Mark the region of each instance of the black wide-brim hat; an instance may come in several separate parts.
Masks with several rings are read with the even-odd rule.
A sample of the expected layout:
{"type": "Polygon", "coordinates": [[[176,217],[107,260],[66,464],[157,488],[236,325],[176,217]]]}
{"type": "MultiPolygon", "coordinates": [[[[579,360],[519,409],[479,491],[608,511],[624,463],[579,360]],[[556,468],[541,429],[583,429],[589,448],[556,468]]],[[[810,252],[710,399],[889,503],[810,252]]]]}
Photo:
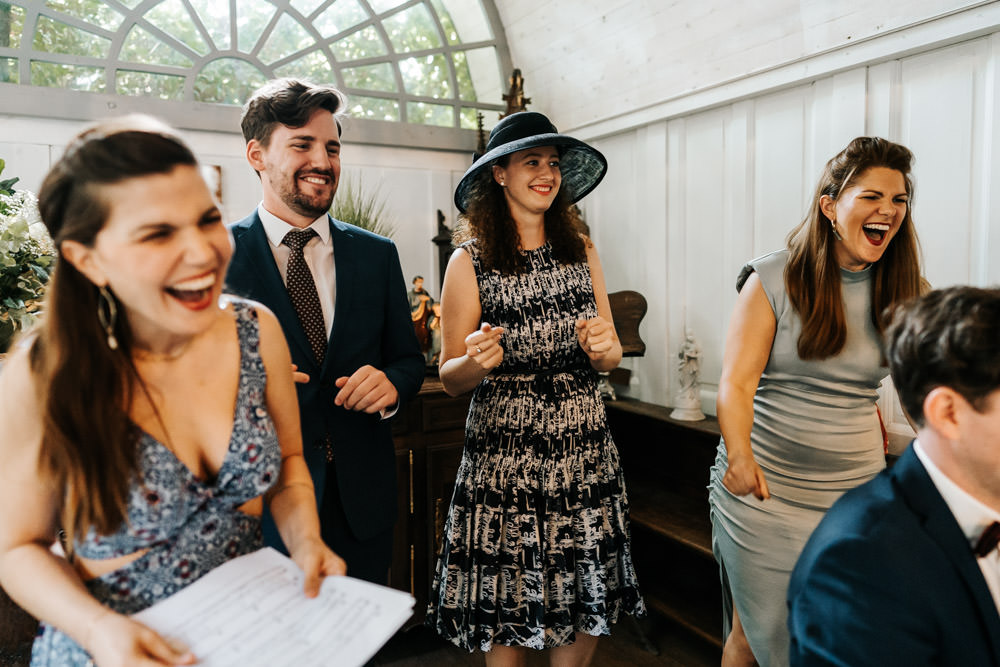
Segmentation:
{"type": "Polygon", "coordinates": [[[530,148],[549,146],[557,147],[560,152],[561,189],[572,203],[581,199],[593,190],[602,180],[607,170],[607,161],[600,152],[580,140],[559,133],[547,117],[537,112],[523,111],[511,114],[500,120],[492,130],[484,154],[476,159],[463,176],[456,189],[454,200],[457,207],[463,213],[467,211],[468,197],[473,184],[482,170],[491,167],[496,160],[507,155],[530,148]]]}

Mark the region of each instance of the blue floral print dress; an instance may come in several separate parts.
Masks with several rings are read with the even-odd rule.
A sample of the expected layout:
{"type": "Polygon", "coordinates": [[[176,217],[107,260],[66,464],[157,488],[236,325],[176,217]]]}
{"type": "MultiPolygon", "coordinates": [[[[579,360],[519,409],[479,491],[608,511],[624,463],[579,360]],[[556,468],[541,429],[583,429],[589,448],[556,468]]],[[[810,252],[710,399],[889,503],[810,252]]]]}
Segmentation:
{"type": "MultiPolygon", "coordinates": [[[[265,493],[277,480],[282,461],[275,428],[266,408],[266,375],[259,349],[259,323],[252,303],[231,298],[239,338],[241,365],[235,413],[228,451],[215,480],[199,480],[165,445],[137,428],[138,474],[131,484],[126,521],[113,535],[99,535],[92,530],[74,547],[80,556],[91,559],[117,558],[146,549],[145,554],[121,568],[84,583],[91,593],[108,608],[124,614],[133,614],[178,591],[226,561],[262,547],[261,520],[237,509],[244,503],[265,493]]],[[[32,649],[31,666],[84,667],[92,663],[88,654],[66,634],[43,623],[32,649]]]]}

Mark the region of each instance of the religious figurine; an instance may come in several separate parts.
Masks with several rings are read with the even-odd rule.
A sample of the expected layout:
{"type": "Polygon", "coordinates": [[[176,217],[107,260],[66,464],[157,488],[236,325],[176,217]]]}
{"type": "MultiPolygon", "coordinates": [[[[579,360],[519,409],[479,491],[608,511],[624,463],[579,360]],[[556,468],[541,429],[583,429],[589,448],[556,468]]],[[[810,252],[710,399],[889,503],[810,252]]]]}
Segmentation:
{"type": "Polygon", "coordinates": [[[527,104],[531,103],[531,99],[524,97],[523,86],[524,81],[520,69],[514,69],[512,74],[509,79],[510,87],[508,93],[502,95],[503,100],[507,103],[506,111],[499,117],[502,118],[516,112],[525,111],[527,104]]]}
{"type": "Polygon", "coordinates": [[[680,379],[680,386],[677,397],[676,407],[671,413],[670,418],[687,421],[697,421],[706,419],[700,408],[699,376],[701,353],[700,349],[695,340],[692,332],[688,330],[678,355],[678,368],[680,379]]]}

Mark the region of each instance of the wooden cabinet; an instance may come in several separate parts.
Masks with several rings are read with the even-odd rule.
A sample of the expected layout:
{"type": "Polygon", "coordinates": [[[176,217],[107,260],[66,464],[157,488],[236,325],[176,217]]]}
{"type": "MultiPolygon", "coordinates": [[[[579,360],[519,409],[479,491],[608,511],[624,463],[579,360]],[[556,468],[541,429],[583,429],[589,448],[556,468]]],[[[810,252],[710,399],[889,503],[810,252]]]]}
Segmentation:
{"type": "Polygon", "coordinates": [[[471,393],[456,397],[447,396],[437,378],[427,378],[416,398],[408,403],[394,421],[393,427],[398,469],[400,515],[396,526],[390,586],[409,592],[417,599],[411,624],[421,623],[424,617],[442,530],[447,514],[464,443],[465,424],[471,393]]]}
{"type": "Polygon", "coordinates": [[[610,429],[621,457],[631,508],[632,547],[640,588],[650,610],[671,619],[702,639],[721,649],[721,589],[718,568],[712,555],[707,483],[720,435],[717,422],[712,416],[697,422],[676,421],[668,417],[672,409],[627,398],[606,402],[610,429]]]}

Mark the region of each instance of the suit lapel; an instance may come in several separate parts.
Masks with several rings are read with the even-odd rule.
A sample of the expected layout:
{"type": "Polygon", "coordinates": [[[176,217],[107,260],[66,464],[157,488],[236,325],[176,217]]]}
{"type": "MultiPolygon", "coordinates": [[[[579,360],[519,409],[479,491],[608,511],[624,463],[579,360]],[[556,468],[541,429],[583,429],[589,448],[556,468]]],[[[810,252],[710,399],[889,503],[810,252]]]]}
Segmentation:
{"type": "Polygon", "coordinates": [[[996,660],[1000,664],[1000,614],[966,538],[951,512],[910,445],[893,468],[892,474],[898,479],[902,495],[921,519],[928,536],[935,542],[952,563],[966,587],[980,614],[996,660]]]}
{"type": "Polygon", "coordinates": [[[252,223],[243,237],[245,254],[241,269],[249,274],[257,288],[253,297],[258,299],[272,310],[280,322],[291,344],[299,347],[299,354],[294,356],[300,359],[310,359],[315,368],[315,357],[275,262],[271,247],[259,217],[255,212],[252,223]]]}

